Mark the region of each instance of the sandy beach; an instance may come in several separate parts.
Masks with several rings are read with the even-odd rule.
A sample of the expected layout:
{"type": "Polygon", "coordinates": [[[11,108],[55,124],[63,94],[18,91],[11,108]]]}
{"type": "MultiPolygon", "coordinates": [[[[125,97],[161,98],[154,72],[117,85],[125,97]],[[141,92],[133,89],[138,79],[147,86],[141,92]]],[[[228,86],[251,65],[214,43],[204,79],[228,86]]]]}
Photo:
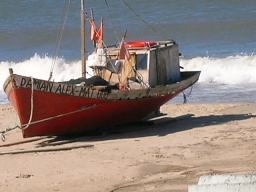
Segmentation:
{"type": "MultiPolygon", "coordinates": [[[[36,191],[40,192],[49,191],[78,191],[101,192],[156,191],[160,192],[167,191],[186,192],[188,184],[196,183],[199,177],[205,174],[238,173],[251,173],[256,171],[256,155],[255,151],[256,143],[256,115],[256,103],[238,103],[236,104],[191,104],[179,105],[169,104],[162,107],[161,111],[167,115],[145,124],[128,126],[119,131],[106,132],[95,136],[85,136],[77,138],[66,138],[44,137],[23,139],[19,129],[7,134],[5,142],[0,141],[0,191],[14,192],[19,191],[36,191]],[[26,141],[25,143],[5,146],[19,141],[26,141]],[[74,147],[73,150],[63,150],[67,147],[74,147]],[[54,148],[59,151],[45,152],[54,148]],[[17,154],[7,154],[11,152],[20,152],[17,154]],[[30,150],[41,150],[41,152],[34,152],[30,150]]],[[[13,109],[8,105],[1,105],[0,110],[0,130],[14,125],[17,120],[13,109]]]]}

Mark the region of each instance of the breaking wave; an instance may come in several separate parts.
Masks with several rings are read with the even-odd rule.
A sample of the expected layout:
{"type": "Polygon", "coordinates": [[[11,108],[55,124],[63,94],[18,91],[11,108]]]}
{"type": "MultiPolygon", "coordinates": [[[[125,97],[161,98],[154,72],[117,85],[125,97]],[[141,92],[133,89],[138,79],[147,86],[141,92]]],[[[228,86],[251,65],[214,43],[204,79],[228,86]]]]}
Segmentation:
{"type": "MultiPolygon", "coordinates": [[[[47,80],[49,78],[50,70],[51,66],[54,61],[54,59],[46,55],[44,56],[40,56],[36,53],[34,56],[27,60],[22,61],[18,62],[6,61],[1,61],[0,64],[0,70],[1,74],[0,79],[0,103],[6,102],[5,94],[3,92],[3,86],[4,82],[9,75],[9,68],[13,68],[14,73],[27,76],[32,76],[36,78],[47,80]]],[[[62,58],[56,58],[54,68],[53,76],[52,80],[57,81],[62,81],[67,80],[72,78],[76,78],[81,76],[81,63],[80,61],[76,61],[68,62],[64,59],[62,58]]]]}
{"type": "Polygon", "coordinates": [[[200,57],[196,57],[191,59],[181,59],[181,64],[185,70],[197,70],[201,71],[199,82],[204,83],[212,83],[232,85],[238,85],[248,83],[256,83],[256,56],[254,55],[249,56],[245,55],[239,55],[235,56],[231,56],[223,58],[200,57]]]}
{"type": "MultiPolygon", "coordinates": [[[[185,70],[201,70],[201,75],[198,83],[220,84],[233,85],[241,85],[247,83],[256,83],[256,56],[252,55],[251,56],[243,55],[239,55],[235,56],[231,56],[223,58],[203,57],[197,57],[190,59],[181,58],[181,64],[185,70]]],[[[53,62],[53,58],[46,55],[42,56],[36,54],[28,60],[18,62],[6,61],[1,61],[0,64],[0,103],[6,102],[5,94],[3,92],[3,84],[5,80],[9,74],[8,69],[12,67],[15,73],[27,76],[32,76],[36,78],[44,79],[48,79],[51,66],[53,62]]],[[[80,60],[68,62],[63,58],[57,58],[55,64],[53,76],[54,81],[61,81],[79,77],[81,76],[80,60]]]]}
{"type": "MultiPolygon", "coordinates": [[[[52,64],[54,60],[54,59],[45,55],[46,56],[40,56],[36,54],[34,56],[27,60],[18,62],[4,61],[0,62],[0,69],[1,73],[0,80],[1,92],[2,90],[3,84],[5,80],[9,75],[9,71],[8,70],[9,68],[13,68],[14,73],[27,76],[33,76],[34,78],[38,78],[46,80],[49,78],[50,70],[52,64]]],[[[71,78],[75,78],[81,76],[81,66],[80,61],[67,62],[65,59],[61,58],[57,58],[55,62],[54,70],[52,79],[55,81],[60,81],[67,80],[71,78]]]]}

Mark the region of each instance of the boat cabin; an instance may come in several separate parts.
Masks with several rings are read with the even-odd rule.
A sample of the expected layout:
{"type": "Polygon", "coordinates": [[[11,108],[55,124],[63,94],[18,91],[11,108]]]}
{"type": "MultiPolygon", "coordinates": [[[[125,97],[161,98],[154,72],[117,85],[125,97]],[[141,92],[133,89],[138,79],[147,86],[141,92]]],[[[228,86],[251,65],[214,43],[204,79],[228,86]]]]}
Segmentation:
{"type": "Polygon", "coordinates": [[[132,42],[126,42],[125,46],[126,48],[126,55],[130,59],[118,59],[120,54],[120,48],[112,47],[106,49],[106,51],[99,50],[98,55],[105,55],[98,60],[98,65],[92,64],[90,56],[88,59],[89,67],[93,68],[94,74],[101,76],[105,80],[111,83],[120,83],[128,86],[133,88],[148,87],[154,87],[158,85],[163,85],[180,81],[180,75],[179,54],[178,45],[173,41],[160,41],[156,42],[138,41],[132,42]]]}

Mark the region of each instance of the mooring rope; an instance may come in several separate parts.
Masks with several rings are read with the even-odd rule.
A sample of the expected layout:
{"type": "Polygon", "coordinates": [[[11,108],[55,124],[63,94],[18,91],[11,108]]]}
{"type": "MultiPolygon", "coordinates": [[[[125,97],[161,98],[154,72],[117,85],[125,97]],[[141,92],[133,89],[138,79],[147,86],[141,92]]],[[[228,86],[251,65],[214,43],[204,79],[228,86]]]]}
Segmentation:
{"type": "Polygon", "coordinates": [[[53,63],[52,63],[49,76],[48,81],[50,81],[53,75],[54,66],[55,66],[59,50],[60,50],[60,46],[61,46],[62,39],[64,32],[65,27],[68,16],[69,11],[71,2],[71,0],[68,0],[68,4],[66,1],[66,4],[63,10],[63,14],[62,19],[63,17],[62,24],[59,29],[59,31],[57,35],[57,40],[54,54],[53,63]]]}
{"type": "Polygon", "coordinates": [[[34,108],[34,84],[33,86],[34,82],[33,77],[31,77],[31,100],[30,111],[30,115],[29,120],[25,127],[21,126],[21,129],[25,129],[28,128],[32,121],[34,108]]]}
{"type": "Polygon", "coordinates": [[[21,127],[17,125],[11,128],[8,128],[3,131],[0,132],[2,142],[3,140],[3,143],[6,139],[6,134],[9,132],[18,128],[19,128],[21,127]]]}
{"type": "Polygon", "coordinates": [[[96,104],[85,107],[84,107],[80,109],[65,113],[60,114],[53,116],[52,116],[42,119],[36,121],[32,121],[33,117],[34,107],[34,88],[33,84],[34,82],[32,76],[31,78],[31,85],[32,83],[31,90],[31,99],[30,116],[27,124],[23,124],[20,126],[17,125],[17,126],[11,128],[7,128],[6,130],[0,132],[1,137],[2,141],[5,141],[6,139],[6,133],[7,133],[17,128],[24,129],[28,128],[31,124],[32,125],[48,121],[58,118],[70,115],[76,113],[91,109],[95,108],[96,106],[96,104]]]}
{"type": "MultiPolygon", "coordinates": [[[[52,120],[58,118],[70,115],[76,113],[91,109],[95,108],[96,106],[96,104],[86,107],[76,110],[70,112],[64,113],[57,115],[49,117],[35,121],[30,122],[27,124],[23,124],[22,126],[27,126],[36,124],[52,120]]],[[[25,128],[21,128],[24,129],[28,127],[26,127],[25,128]]]]}
{"type": "Polygon", "coordinates": [[[31,97],[30,102],[31,100],[30,105],[30,115],[28,123],[24,126],[26,127],[22,127],[25,125],[21,126],[23,125],[19,126],[17,125],[11,128],[8,128],[1,132],[0,131],[1,136],[1,140],[4,141],[6,140],[6,134],[9,132],[18,128],[20,129],[24,129],[28,128],[32,121],[34,108],[34,100],[33,102],[34,98],[33,99],[34,95],[34,80],[32,76],[31,78],[31,97]]]}
{"type": "Polygon", "coordinates": [[[190,90],[188,94],[185,94],[184,90],[183,92],[182,90],[183,96],[183,104],[186,104],[187,102],[187,98],[192,94],[193,88],[193,84],[190,88],[190,90]]]}

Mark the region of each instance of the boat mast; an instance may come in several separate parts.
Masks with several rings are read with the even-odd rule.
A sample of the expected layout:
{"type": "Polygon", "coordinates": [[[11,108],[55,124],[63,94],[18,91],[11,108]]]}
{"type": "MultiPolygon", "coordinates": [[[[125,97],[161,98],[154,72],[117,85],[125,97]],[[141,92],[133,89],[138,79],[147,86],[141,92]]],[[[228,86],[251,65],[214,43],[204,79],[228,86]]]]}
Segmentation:
{"type": "Polygon", "coordinates": [[[85,18],[84,9],[84,0],[81,0],[81,54],[82,70],[82,77],[85,77],[86,79],[86,54],[85,56],[86,49],[86,45],[85,47],[86,41],[85,26],[85,22],[86,22],[85,18]]]}

